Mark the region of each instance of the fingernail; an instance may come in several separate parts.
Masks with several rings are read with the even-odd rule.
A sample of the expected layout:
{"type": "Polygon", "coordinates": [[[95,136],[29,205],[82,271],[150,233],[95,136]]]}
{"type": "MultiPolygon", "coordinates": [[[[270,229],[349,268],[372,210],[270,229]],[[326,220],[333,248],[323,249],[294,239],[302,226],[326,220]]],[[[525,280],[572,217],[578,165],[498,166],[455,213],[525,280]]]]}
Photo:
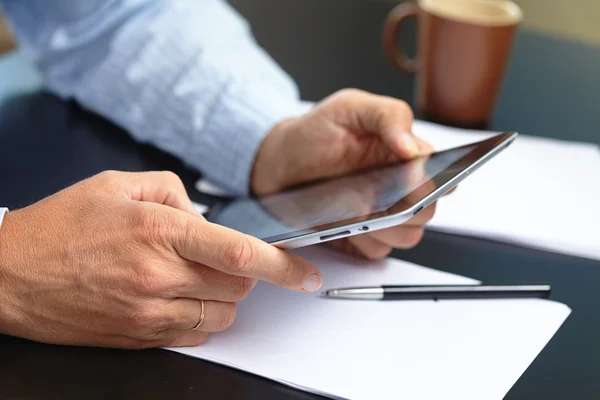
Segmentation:
{"type": "Polygon", "coordinates": [[[418,156],[420,153],[418,146],[415,140],[413,135],[410,133],[406,132],[401,134],[401,144],[403,148],[409,151],[412,156],[418,156]]]}
{"type": "Polygon", "coordinates": [[[303,282],[302,283],[302,290],[306,291],[307,292],[313,292],[318,290],[322,285],[322,278],[321,274],[313,273],[304,278],[303,282]]]}

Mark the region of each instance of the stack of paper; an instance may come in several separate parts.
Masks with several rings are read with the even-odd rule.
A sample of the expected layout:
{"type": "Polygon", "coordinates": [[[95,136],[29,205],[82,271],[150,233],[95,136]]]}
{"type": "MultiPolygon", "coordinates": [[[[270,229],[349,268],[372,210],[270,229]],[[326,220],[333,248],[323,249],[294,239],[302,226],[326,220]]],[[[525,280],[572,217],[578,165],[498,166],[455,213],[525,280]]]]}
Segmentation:
{"type": "MultiPolygon", "coordinates": [[[[437,213],[428,228],[500,240],[552,251],[596,259],[600,259],[600,150],[597,145],[547,139],[521,135],[511,146],[472,175],[461,184],[456,192],[438,202],[437,213]]],[[[415,120],[414,132],[428,141],[438,150],[444,149],[484,139],[494,133],[470,131],[455,129],[415,120]]]]}
{"type": "MultiPolygon", "coordinates": [[[[229,330],[211,336],[205,344],[198,347],[172,350],[246,371],[308,391],[337,398],[370,400],[377,399],[501,399],[544,347],[571,312],[561,303],[537,299],[511,300],[399,301],[356,301],[327,299],[314,294],[292,292],[261,282],[246,300],[240,301],[237,321],[229,330]]],[[[321,268],[324,278],[324,289],[337,287],[388,284],[470,284],[473,280],[393,259],[377,262],[363,261],[315,246],[294,251],[321,268]]]]}

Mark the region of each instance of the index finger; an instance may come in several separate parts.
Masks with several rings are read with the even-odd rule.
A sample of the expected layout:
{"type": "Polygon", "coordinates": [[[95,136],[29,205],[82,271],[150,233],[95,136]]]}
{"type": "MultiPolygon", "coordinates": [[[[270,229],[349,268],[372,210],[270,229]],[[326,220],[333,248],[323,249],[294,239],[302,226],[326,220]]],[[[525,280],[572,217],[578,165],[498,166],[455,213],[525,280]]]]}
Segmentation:
{"type": "Polygon", "coordinates": [[[319,289],[322,283],[322,277],[320,271],[312,264],[298,256],[277,248],[261,240],[234,230],[195,218],[187,218],[184,231],[174,245],[179,255],[184,258],[213,268],[228,274],[263,280],[291,290],[313,292],[319,289]]]}

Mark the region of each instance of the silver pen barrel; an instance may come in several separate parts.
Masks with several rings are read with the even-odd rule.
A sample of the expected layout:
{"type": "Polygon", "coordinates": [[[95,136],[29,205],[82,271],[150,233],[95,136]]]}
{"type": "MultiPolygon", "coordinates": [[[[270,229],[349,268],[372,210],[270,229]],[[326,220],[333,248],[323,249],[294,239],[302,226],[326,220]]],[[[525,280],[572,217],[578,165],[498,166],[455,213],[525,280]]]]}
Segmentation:
{"type": "Polygon", "coordinates": [[[359,288],[339,289],[329,290],[325,292],[325,295],[330,298],[349,299],[377,300],[383,299],[384,295],[384,290],[381,286],[377,288],[359,288]]]}

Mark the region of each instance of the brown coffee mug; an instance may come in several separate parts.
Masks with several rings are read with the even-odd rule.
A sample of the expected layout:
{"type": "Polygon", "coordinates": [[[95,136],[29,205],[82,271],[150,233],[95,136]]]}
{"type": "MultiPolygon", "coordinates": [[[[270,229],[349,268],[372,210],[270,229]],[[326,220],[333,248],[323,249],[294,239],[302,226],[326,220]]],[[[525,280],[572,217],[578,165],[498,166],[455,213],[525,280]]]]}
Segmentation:
{"type": "Polygon", "coordinates": [[[384,50],[390,62],[402,71],[416,74],[416,114],[423,118],[451,125],[467,127],[484,127],[488,126],[503,78],[516,29],[522,18],[522,12],[516,4],[508,0],[418,0],[417,4],[411,2],[400,4],[389,13],[384,26],[383,35],[384,50]],[[398,48],[399,28],[407,18],[417,18],[417,57],[411,60],[398,48]]]}

